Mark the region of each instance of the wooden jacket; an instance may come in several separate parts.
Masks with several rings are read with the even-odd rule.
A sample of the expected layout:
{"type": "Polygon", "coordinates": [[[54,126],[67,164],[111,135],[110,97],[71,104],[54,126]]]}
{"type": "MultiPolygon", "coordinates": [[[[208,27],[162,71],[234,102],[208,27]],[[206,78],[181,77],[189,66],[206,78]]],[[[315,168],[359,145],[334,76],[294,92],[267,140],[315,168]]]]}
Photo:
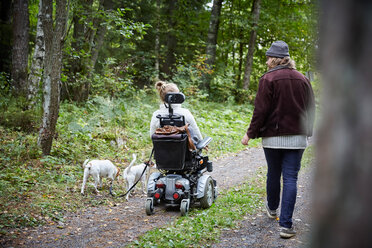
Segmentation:
{"type": "Polygon", "coordinates": [[[247,132],[249,138],[268,137],[288,135],[301,135],[312,136],[315,111],[315,107],[314,94],[309,80],[302,74],[296,70],[281,66],[277,66],[266,73],[261,77],[255,101],[255,107],[251,122],[247,132]]]}

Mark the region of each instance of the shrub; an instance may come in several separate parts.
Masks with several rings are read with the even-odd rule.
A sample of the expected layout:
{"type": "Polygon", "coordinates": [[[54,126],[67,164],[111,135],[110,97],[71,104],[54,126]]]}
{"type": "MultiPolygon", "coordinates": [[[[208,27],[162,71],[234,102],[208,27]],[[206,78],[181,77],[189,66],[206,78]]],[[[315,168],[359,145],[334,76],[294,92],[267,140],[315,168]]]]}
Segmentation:
{"type": "Polygon", "coordinates": [[[17,97],[3,96],[0,105],[0,111],[3,116],[0,120],[0,125],[19,131],[24,131],[29,133],[34,132],[39,128],[41,116],[41,108],[37,106],[32,109],[27,109],[27,101],[21,97],[17,97]]]}

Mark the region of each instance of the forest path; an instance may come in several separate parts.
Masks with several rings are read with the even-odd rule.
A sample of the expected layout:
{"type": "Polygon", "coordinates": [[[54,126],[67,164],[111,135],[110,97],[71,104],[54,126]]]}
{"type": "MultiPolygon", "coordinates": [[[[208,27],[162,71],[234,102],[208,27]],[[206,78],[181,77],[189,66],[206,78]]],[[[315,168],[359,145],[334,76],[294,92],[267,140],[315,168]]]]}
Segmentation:
{"type": "Polygon", "coordinates": [[[233,230],[224,230],[220,238],[220,242],[212,246],[214,248],[237,247],[246,247],[255,248],[259,247],[282,248],[293,248],[308,247],[310,235],[311,212],[312,186],[314,171],[314,165],[310,163],[310,165],[300,170],[298,181],[298,187],[296,204],[293,216],[294,227],[297,233],[296,236],[290,239],[282,239],[279,235],[279,226],[278,221],[271,219],[267,217],[265,208],[262,203],[261,210],[254,214],[245,216],[243,220],[241,220],[233,230]]]}
{"type": "MultiPolygon", "coordinates": [[[[151,229],[169,224],[180,215],[179,210],[166,210],[162,207],[156,207],[154,216],[146,216],[144,207],[146,196],[137,194],[128,201],[108,207],[92,207],[82,210],[77,213],[65,215],[65,222],[57,225],[47,225],[33,229],[23,230],[22,234],[16,239],[2,244],[3,247],[123,247],[151,229]]],[[[243,221],[239,223],[238,229],[223,232],[220,243],[214,245],[211,247],[231,247],[233,243],[240,247],[288,247],[278,245],[277,223],[269,222],[261,209],[258,215],[245,217],[243,221]],[[265,243],[270,246],[259,246],[265,243]]],[[[262,148],[248,148],[238,153],[214,161],[214,170],[211,174],[217,181],[219,189],[223,190],[246,181],[250,177],[254,176],[260,167],[267,167],[262,148]]],[[[299,231],[298,242],[289,241],[289,245],[303,243],[302,233],[308,233],[307,221],[302,221],[300,227],[303,231],[299,231]]],[[[308,188],[302,186],[302,182],[299,182],[299,192],[301,199],[305,198],[300,191],[308,188]]],[[[298,218],[295,213],[294,219],[298,218]]]]}

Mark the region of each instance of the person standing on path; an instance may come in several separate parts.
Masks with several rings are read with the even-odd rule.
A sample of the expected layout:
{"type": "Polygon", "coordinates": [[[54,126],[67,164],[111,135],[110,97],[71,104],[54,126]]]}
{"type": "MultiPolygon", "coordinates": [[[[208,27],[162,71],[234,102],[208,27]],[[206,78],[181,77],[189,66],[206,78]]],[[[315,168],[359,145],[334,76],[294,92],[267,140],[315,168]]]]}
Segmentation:
{"type": "Polygon", "coordinates": [[[261,137],[268,168],[266,186],[267,200],[265,204],[268,216],[273,219],[277,217],[277,211],[280,202],[281,176],[283,176],[283,184],[282,199],[279,223],[280,228],[279,233],[282,238],[292,238],[296,233],[293,226],[292,217],[295,205],[297,192],[297,183],[298,173],[300,169],[302,156],[304,151],[307,146],[307,137],[312,136],[313,127],[315,112],[315,107],[314,94],[309,80],[302,74],[296,70],[294,61],[290,58],[288,46],[284,41],[274,41],[266,53],[268,70],[260,79],[255,101],[255,107],[249,128],[240,142],[244,145],[248,145],[249,140],[261,137]]]}

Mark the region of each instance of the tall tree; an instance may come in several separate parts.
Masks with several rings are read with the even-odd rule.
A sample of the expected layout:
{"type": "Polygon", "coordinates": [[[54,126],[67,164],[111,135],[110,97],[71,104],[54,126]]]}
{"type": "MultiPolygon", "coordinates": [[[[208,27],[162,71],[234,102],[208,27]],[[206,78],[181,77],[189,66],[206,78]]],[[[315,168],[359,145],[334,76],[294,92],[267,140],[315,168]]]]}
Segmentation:
{"type": "Polygon", "coordinates": [[[39,9],[37,22],[36,33],[35,44],[31,67],[30,68],[30,73],[28,79],[28,93],[27,97],[29,102],[29,109],[35,102],[35,97],[37,92],[39,88],[39,83],[41,79],[45,52],[44,39],[43,24],[45,16],[42,14],[45,14],[41,11],[42,5],[43,0],[39,0],[39,9]]]}
{"type": "Polygon", "coordinates": [[[251,72],[252,72],[253,58],[255,48],[255,44],[257,33],[257,29],[260,13],[260,8],[261,0],[253,0],[252,11],[252,20],[253,18],[252,24],[252,28],[250,34],[250,38],[248,46],[248,53],[247,53],[245,69],[243,81],[243,89],[247,90],[249,88],[251,72]]]}
{"type": "Polygon", "coordinates": [[[11,72],[12,84],[14,91],[17,95],[21,95],[25,96],[27,87],[27,66],[28,58],[29,28],[29,19],[28,4],[28,0],[14,0],[13,19],[13,38],[12,61],[12,67],[11,72]]]}
{"type": "Polygon", "coordinates": [[[11,10],[12,10],[11,6],[12,0],[4,0],[0,1],[0,72],[3,72],[10,73],[11,57],[11,53],[12,47],[11,43],[12,29],[11,21],[12,17],[11,10]]]}
{"type": "MultiPolygon", "coordinates": [[[[94,41],[92,45],[91,60],[90,59],[89,69],[89,73],[88,78],[91,79],[92,74],[94,70],[94,68],[96,64],[99,52],[104,43],[104,38],[107,31],[107,29],[105,25],[103,25],[103,21],[102,18],[96,20],[97,24],[97,31],[95,36],[94,37],[94,41]]],[[[103,2],[102,6],[104,11],[111,11],[114,7],[114,2],[111,0],[103,0],[103,2]]],[[[90,85],[88,88],[88,95],[89,93],[89,89],[90,85]]]]}
{"type": "Polygon", "coordinates": [[[71,95],[66,95],[74,100],[79,101],[87,100],[89,89],[89,82],[86,77],[88,73],[89,69],[88,70],[92,44],[91,40],[95,32],[97,21],[93,22],[93,0],[80,0],[76,2],[72,17],[73,29],[71,48],[71,55],[69,61],[69,67],[67,72],[68,80],[63,86],[62,96],[64,97],[65,93],[71,92],[71,95]]]}
{"type": "Polygon", "coordinates": [[[313,229],[311,247],[343,248],[350,247],[370,247],[372,243],[372,219],[371,214],[372,196],[371,192],[372,184],[372,134],[372,72],[371,68],[372,62],[372,2],[360,0],[323,0],[321,7],[322,14],[320,29],[321,35],[320,42],[323,85],[322,123],[319,129],[317,147],[317,163],[314,186],[313,229]]]}
{"type": "Polygon", "coordinates": [[[172,75],[175,68],[176,62],[176,54],[177,40],[175,26],[176,28],[176,18],[175,14],[178,0],[166,0],[166,15],[168,22],[167,38],[166,43],[167,50],[165,60],[162,71],[163,72],[167,75],[171,76],[172,75]]]}
{"type": "Polygon", "coordinates": [[[156,19],[155,44],[154,48],[155,58],[155,80],[157,81],[160,77],[160,35],[160,22],[161,14],[160,16],[161,6],[161,0],[157,0],[156,3],[156,19]]]}
{"type": "Polygon", "coordinates": [[[113,30],[117,29],[110,22],[109,18],[113,18],[112,11],[115,7],[119,7],[115,0],[100,0],[99,2],[91,0],[80,0],[76,2],[72,20],[73,26],[73,32],[72,36],[71,49],[68,54],[68,69],[66,73],[68,78],[67,82],[63,84],[62,91],[62,98],[68,98],[79,102],[87,100],[90,93],[92,78],[95,72],[95,68],[98,58],[99,52],[104,45],[105,37],[107,33],[107,27],[113,30]]]}
{"type": "MultiPolygon", "coordinates": [[[[213,70],[215,66],[217,41],[221,10],[222,6],[223,0],[213,0],[213,4],[212,8],[211,13],[209,28],[207,39],[206,53],[207,57],[206,63],[209,70],[213,70]]],[[[205,88],[208,89],[210,88],[209,81],[210,81],[210,77],[207,73],[204,77],[205,82],[204,83],[205,88]]]]}
{"type": "Polygon", "coordinates": [[[62,59],[62,49],[63,45],[68,13],[66,0],[59,0],[56,4],[56,12],[55,23],[53,27],[53,0],[43,0],[41,10],[45,17],[43,25],[44,30],[45,52],[43,82],[43,92],[44,96],[43,105],[43,113],[42,122],[39,134],[38,143],[41,147],[43,155],[47,155],[50,154],[53,138],[55,134],[55,129],[59,112],[61,79],[62,59]]]}

